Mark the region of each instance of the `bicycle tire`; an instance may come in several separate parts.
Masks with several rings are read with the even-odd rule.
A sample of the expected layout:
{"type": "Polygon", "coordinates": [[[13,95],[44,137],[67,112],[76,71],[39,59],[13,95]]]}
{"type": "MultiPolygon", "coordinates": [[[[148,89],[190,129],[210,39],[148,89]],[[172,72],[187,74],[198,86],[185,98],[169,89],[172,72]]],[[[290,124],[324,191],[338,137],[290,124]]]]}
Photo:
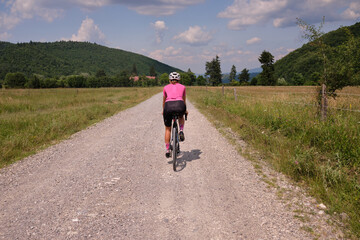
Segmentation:
{"type": "Polygon", "coordinates": [[[176,167],[177,151],[177,133],[176,128],[173,128],[172,131],[172,139],[173,139],[172,144],[172,148],[173,164],[173,170],[176,171],[176,167]]]}

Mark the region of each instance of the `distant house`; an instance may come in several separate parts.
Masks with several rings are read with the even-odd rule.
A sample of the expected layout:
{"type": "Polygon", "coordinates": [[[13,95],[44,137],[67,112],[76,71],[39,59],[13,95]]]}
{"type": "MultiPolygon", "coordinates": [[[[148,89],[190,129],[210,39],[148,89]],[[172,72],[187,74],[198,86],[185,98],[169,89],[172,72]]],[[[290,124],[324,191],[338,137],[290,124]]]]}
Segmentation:
{"type": "MultiPolygon", "coordinates": [[[[138,76],[133,76],[129,78],[131,79],[135,82],[139,81],[140,77],[138,76]]],[[[156,79],[156,77],[154,76],[146,76],[147,79],[156,79]]]]}

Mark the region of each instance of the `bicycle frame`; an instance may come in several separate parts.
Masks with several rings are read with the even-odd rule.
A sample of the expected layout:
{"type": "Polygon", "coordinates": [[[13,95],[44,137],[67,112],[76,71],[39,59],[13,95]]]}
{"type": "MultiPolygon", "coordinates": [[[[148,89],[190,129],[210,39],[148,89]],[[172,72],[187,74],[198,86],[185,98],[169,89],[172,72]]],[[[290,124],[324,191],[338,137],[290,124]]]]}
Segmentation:
{"type": "Polygon", "coordinates": [[[179,146],[178,129],[178,116],[176,115],[173,116],[171,135],[171,151],[173,159],[173,170],[176,171],[176,161],[177,155],[180,151],[179,146]]]}
{"type": "MultiPolygon", "coordinates": [[[[170,147],[173,159],[173,170],[176,171],[176,166],[177,160],[176,162],[177,156],[180,152],[179,136],[178,131],[178,122],[179,116],[178,114],[174,114],[172,118],[172,125],[171,136],[170,147]]],[[[185,114],[185,120],[187,120],[187,114],[185,114]]]]}

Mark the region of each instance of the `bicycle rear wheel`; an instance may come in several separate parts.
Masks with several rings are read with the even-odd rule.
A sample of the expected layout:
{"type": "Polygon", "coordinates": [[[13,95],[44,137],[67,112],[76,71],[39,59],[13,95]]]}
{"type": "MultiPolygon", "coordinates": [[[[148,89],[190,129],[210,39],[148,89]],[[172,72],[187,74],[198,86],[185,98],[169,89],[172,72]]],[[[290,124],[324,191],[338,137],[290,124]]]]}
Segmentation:
{"type": "Polygon", "coordinates": [[[173,128],[172,131],[172,140],[173,138],[172,144],[172,148],[173,164],[173,170],[176,171],[176,167],[177,151],[178,153],[177,148],[177,144],[178,146],[177,140],[178,142],[177,137],[177,133],[176,128],[173,128]]]}

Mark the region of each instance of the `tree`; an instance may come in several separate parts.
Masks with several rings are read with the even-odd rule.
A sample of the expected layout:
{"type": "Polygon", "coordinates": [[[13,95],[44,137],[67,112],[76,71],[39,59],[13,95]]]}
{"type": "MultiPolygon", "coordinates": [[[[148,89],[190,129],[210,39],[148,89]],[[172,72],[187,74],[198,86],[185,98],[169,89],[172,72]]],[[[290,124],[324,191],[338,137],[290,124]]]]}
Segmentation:
{"type": "Polygon", "coordinates": [[[86,85],[87,87],[92,88],[96,88],[100,87],[100,83],[98,79],[98,78],[92,76],[88,78],[87,77],[86,85]]]}
{"type": "Polygon", "coordinates": [[[258,85],[258,83],[259,75],[258,75],[254,77],[253,77],[250,82],[250,85],[254,86],[258,85]]]}
{"type": "Polygon", "coordinates": [[[314,85],[318,85],[321,80],[321,73],[317,72],[313,72],[310,77],[310,81],[314,83],[314,85]]]}
{"type": "Polygon", "coordinates": [[[222,82],[222,77],[221,66],[220,61],[218,56],[217,56],[210,62],[206,62],[206,71],[205,76],[209,76],[209,82],[212,86],[216,86],[221,84],[222,82]]]}
{"type": "Polygon", "coordinates": [[[288,85],[285,79],[286,78],[279,78],[277,81],[277,85],[280,86],[287,86],[288,85]]]}
{"type": "Polygon", "coordinates": [[[233,64],[230,72],[229,80],[231,80],[229,81],[236,80],[236,76],[237,72],[236,73],[236,68],[233,64]]]}
{"type": "Polygon", "coordinates": [[[297,18],[297,24],[303,31],[303,38],[309,41],[311,45],[315,46],[318,50],[316,52],[321,60],[323,65],[321,75],[320,82],[321,88],[318,92],[318,100],[320,107],[322,120],[327,119],[328,96],[336,97],[336,90],[341,89],[346,86],[351,84],[351,81],[354,77],[355,69],[359,68],[358,63],[359,51],[358,49],[359,41],[355,39],[348,28],[345,28],[347,40],[344,44],[336,48],[332,48],[324,42],[324,32],[321,32],[325,22],[325,18],[324,16],[318,28],[307,23],[301,19],[297,18]],[[329,59],[330,54],[334,54],[339,57],[329,59]]]}
{"type": "Polygon", "coordinates": [[[274,56],[269,52],[264,50],[258,59],[261,64],[262,70],[259,77],[258,85],[261,85],[272,86],[276,85],[276,80],[274,74],[274,56]]]}
{"type": "Polygon", "coordinates": [[[239,81],[238,81],[234,79],[230,81],[229,84],[231,86],[240,86],[240,85],[239,81]]]}
{"type": "Polygon", "coordinates": [[[134,63],[132,68],[131,75],[134,76],[138,76],[138,73],[137,68],[135,63],[134,63]]]}
{"type": "Polygon", "coordinates": [[[157,76],[154,66],[151,66],[150,69],[150,76],[155,76],[156,77],[157,76]]]}
{"type": "Polygon", "coordinates": [[[104,70],[102,69],[101,69],[97,71],[95,76],[98,78],[105,77],[106,77],[106,74],[104,70]]]}
{"type": "Polygon", "coordinates": [[[57,79],[55,78],[44,78],[46,79],[42,79],[41,83],[40,81],[41,88],[54,88],[58,87],[57,84],[57,79]]]}
{"type": "Polygon", "coordinates": [[[157,79],[156,78],[154,79],[147,78],[146,81],[147,81],[147,85],[150,86],[156,86],[157,84],[157,79]]]}
{"type": "Polygon", "coordinates": [[[190,86],[196,85],[196,77],[194,73],[192,72],[190,68],[189,68],[187,72],[188,76],[189,74],[190,80],[190,84],[188,85],[192,85],[190,86]]]}
{"type": "Polygon", "coordinates": [[[69,87],[74,88],[82,88],[86,86],[86,78],[84,76],[78,75],[74,75],[72,76],[68,76],[67,78],[67,82],[69,86],[69,87]]]}
{"type": "Polygon", "coordinates": [[[201,75],[198,76],[196,81],[198,86],[205,86],[207,83],[205,78],[201,75]]]}
{"type": "Polygon", "coordinates": [[[182,84],[187,86],[191,85],[191,79],[190,74],[186,73],[180,73],[181,77],[181,82],[182,84]]]}
{"type": "Polygon", "coordinates": [[[301,73],[294,73],[294,75],[291,81],[294,85],[299,86],[300,86],[304,85],[305,81],[305,79],[301,73]]]}
{"type": "Polygon", "coordinates": [[[27,81],[25,75],[22,73],[7,73],[5,77],[5,82],[4,80],[5,85],[11,88],[23,88],[25,85],[27,81]]]}
{"type": "Polygon", "coordinates": [[[29,80],[28,82],[28,86],[29,88],[33,88],[35,89],[40,88],[40,80],[38,76],[37,75],[33,75],[29,80]]]}
{"type": "Polygon", "coordinates": [[[130,76],[127,71],[123,70],[118,76],[117,74],[118,82],[117,86],[124,87],[129,87],[131,86],[131,82],[132,82],[130,78],[130,76]]]}
{"type": "Polygon", "coordinates": [[[169,82],[169,74],[167,73],[162,73],[164,74],[160,75],[159,80],[160,85],[163,85],[161,86],[168,84],[169,82]]]}
{"type": "Polygon", "coordinates": [[[245,84],[249,82],[250,78],[249,70],[245,68],[244,68],[239,75],[239,80],[240,84],[244,85],[245,84]]]}

